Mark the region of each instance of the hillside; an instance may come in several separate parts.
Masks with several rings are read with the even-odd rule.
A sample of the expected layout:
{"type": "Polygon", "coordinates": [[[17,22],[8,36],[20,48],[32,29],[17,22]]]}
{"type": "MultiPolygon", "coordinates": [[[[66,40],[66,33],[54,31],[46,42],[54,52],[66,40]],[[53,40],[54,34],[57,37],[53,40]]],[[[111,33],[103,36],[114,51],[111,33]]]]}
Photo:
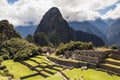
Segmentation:
{"type": "Polygon", "coordinates": [[[98,36],[103,39],[104,42],[107,42],[106,34],[105,36],[108,26],[108,25],[100,19],[98,19],[94,21],[90,21],[78,22],[69,22],[70,27],[71,27],[76,30],[78,31],[78,30],[91,34],[98,36]]]}
{"type": "Polygon", "coordinates": [[[11,24],[6,20],[1,20],[0,23],[0,43],[6,40],[8,40],[12,38],[21,38],[20,34],[15,30],[12,24],[11,24]]]}
{"type": "Polygon", "coordinates": [[[62,16],[62,15],[59,10],[58,8],[54,7],[52,8],[47,12],[46,12],[37,28],[34,34],[34,35],[40,32],[45,33],[48,37],[49,40],[55,45],[59,45],[61,43],[66,43],[72,40],[76,41],[80,40],[81,41],[85,41],[89,42],[87,41],[92,41],[95,46],[100,46],[104,45],[104,44],[103,40],[96,36],[95,35],[93,36],[90,34],[88,34],[84,32],[78,31],[73,30],[75,29],[70,28],[67,22],[62,16]]]}
{"type": "Polygon", "coordinates": [[[109,28],[107,34],[107,36],[109,41],[109,45],[115,45],[119,47],[120,47],[120,19],[117,19],[109,28]]]}

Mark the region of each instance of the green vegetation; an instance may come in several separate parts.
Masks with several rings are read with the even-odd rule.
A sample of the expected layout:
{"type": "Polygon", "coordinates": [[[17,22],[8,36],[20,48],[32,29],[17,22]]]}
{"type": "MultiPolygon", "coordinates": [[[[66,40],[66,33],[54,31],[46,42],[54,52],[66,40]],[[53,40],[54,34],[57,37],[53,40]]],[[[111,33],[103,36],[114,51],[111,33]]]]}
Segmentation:
{"type": "Polygon", "coordinates": [[[101,64],[103,65],[110,66],[111,67],[120,69],[120,66],[110,64],[106,63],[107,64],[101,64]]]}
{"type": "Polygon", "coordinates": [[[28,70],[30,69],[28,68],[27,67],[23,65],[18,62],[14,62],[13,60],[7,60],[5,61],[4,62],[3,60],[2,65],[5,65],[10,73],[14,75],[15,78],[19,78],[23,76],[35,73],[35,71],[28,70]]]}
{"type": "MultiPolygon", "coordinates": [[[[48,39],[47,35],[43,34],[45,33],[40,32],[38,33],[37,33],[32,37],[34,37],[34,41],[37,45],[44,46],[52,46],[52,45],[48,39]]],[[[29,38],[28,41],[30,41],[29,38]]]]}
{"type": "Polygon", "coordinates": [[[114,46],[109,47],[112,49],[117,49],[117,47],[113,45],[114,46]]]}
{"type": "Polygon", "coordinates": [[[4,42],[0,45],[0,55],[4,56],[3,57],[3,59],[10,59],[19,60],[23,60],[30,57],[31,56],[33,56],[39,54],[38,51],[39,48],[35,45],[30,43],[23,39],[17,38],[13,38],[4,42]]]}
{"type": "Polygon", "coordinates": [[[28,34],[28,36],[26,38],[27,41],[31,43],[34,43],[34,37],[32,35],[28,34]]]}
{"type": "Polygon", "coordinates": [[[113,59],[111,58],[107,58],[106,60],[114,62],[120,63],[120,60],[113,59]]]}
{"type": "Polygon", "coordinates": [[[12,38],[21,38],[20,34],[18,32],[17,33],[13,27],[12,23],[11,25],[7,20],[1,20],[0,23],[0,43],[5,42],[3,41],[8,40],[12,38]]]}
{"type": "Polygon", "coordinates": [[[65,51],[73,51],[78,49],[79,50],[88,50],[93,49],[93,45],[92,42],[87,42],[89,43],[83,42],[85,43],[78,41],[77,42],[71,41],[70,43],[64,44],[63,43],[58,46],[56,54],[58,55],[63,54],[64,54],[65,51]]]}
{"type": "Polygon", "coordinates": [[[71,80],[78,79],[76,80],[81,79],[82,80],[83,77],[83,80],[120,80],[120,77],[113,75],[115,76],[111,76],[104,72],[93,70],[94,69],[83,70],[75,68],[76,69],[68,70],[63,71],[67,76],[71,78],[71,80]],[[73,75],[74,74],[76,75],[73,75]]]}
{"type": "MultiPolygon", "coordinates": [[[[14,62],[13,60],[7,60],[2,62],[2,65],[5,65],[7,68],[10,74],[13,74],[15,79],[18,78],[26,76],[33,74],[36,74],[37,73],[36,69],[37,70],[41,71],[41,73],[48,76],[48,77],[54,75],[47,72],[46,71],[46,70],[53,73],[59,72],[56,70],[62,70],[62,68],[58,66],[53,66],[55,65],[50,62],[44,59],[47,57],[43,56],[35,56],[37,57],[33,57],[25,61],[23,61],[27,64],[32,65],[30,66],[34,67],[36,68],[33,68],[36,70],[32,70],[27,66],[18,62],[14,62]],[[46,67],[49,66],[47,65],[52,66],[52,68],[46,67]],[[44,67],[40,67],[38,65],[40,65],[44,67]],[[37,67],[34,66],[38,66],[39,67],[37,67]],[[33,60],[35,61],[32,61],[33,60]]],[[[24,80],[34,80],[45,79],[45,77],[39,74],[37,75],[23,79],[24,80]]]]}
{"type": "Polygon", "coordinates": [[[62,77],[62,75],[61,77],[59,73],[56,73],[56,74],[49,77],[45,79],[42,80],[64,80],[62,77]]]}
{"type": "Polygon", "coordinates": [[[114,75],[112,76],[108,75],[106,72],[98,71],[92,69],[84,70],[79,69],[81,68],[76,68],[69,70],[71,69],[62,70],[64,69],[60,66],[56,66],[52,63],[48,61],[44,58],[46,58],[46,56],[35,56],[37,57],[33,57],[25,61],[24,62],[34,67],[35,67],[34,69],[36,69],[36,70],[31,70],[28,66],[25,65],[18,62],[14,62],[13,60],[7,60],[2,62],[2,65],[5,65],[10,73],[11,74],[13,74],[16,80],[16,78],[18,78],[33,74],[35,74],[38,72],[36,71],[37,70],[39,71],[41,71],[41,73],[48,76],[47,78],[46,78],[40,74],[30,77],[23,79],[24,80],[64,80],[63,78],[57,70],[61,71],[67,75],[65,76],[68,76],[71,80],[78,79],[76,80],[84,78],[84,80],[120,80],[120,77],[114,75]],[[50,74],[49,72],[55,73],[54,74],[50,74]],[[37,65],[41,65],[38,67],[37,67],[34,66],[39,66],[37,65]],[[40,67],[40,66],[44,66],[42,67],[40,67]],[[53,67],[48,67],[51,66],[53,67]],[[45,71],[50,71],[48,72],[45,71]]]}

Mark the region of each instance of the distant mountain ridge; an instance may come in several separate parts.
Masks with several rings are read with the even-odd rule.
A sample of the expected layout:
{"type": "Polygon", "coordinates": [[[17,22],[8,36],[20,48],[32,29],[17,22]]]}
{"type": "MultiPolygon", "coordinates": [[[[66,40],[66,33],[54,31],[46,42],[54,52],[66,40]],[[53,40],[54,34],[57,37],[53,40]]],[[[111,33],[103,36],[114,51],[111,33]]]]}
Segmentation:
{"type": "Polygon", "coordinates": [[[38,26],[32,25],[30,26],[19,26],[15,27],[15,30],[19,32],[24,39],[28,34],[29,34],[33,35],[37,27],[38,26]]]}
{"type": "Polygon", "coordinates": [[[46,12],[37,28],[34,34],[34,35],[40,32],[42,32],[46,34],[51,42],[54,44],[58,44],[57,45],[61,43],[66,43],[70,41],[70,40],[79,41],[77,40],[83,41],[88,41],[86,42],[91,41],[93,42],[95,46],[100,46],[104,45],[104,43],[102,39],[94,35],[89,34],[81,31],[75,31],[74,29],[70,28],[66,20],[64,19],[63,18],[58,8],[54,7],[52,8],[47,12],[46,12]]]}
{"type": "Polygon", "coordinates": [[[107,29],[108,25],[105,23],[101,24],[103,23],[99,23],[100,19],[99,21],[91,21],[77,22],[69,22],[70,27],[74,28],[73,29],[82,31],[87,33],[96,35],[103,39],[105,43],[106,41],[107,43],[107,38],[105,34],[106,34],[107,29]],[[104,24],[107,25],[105,29],[104,26],[100,26],[104,24]],[[102,28],[99,28],[100,27],[102,28]]]}
{"type": "Polygon", "coordinates": [[[111,24],[107,32],[107,36],[109,43],[108,45],[117,45],[115,46],[120,47],[120,19],[119,19],[115,20],[115,21],[112,25],[111,24]]]}

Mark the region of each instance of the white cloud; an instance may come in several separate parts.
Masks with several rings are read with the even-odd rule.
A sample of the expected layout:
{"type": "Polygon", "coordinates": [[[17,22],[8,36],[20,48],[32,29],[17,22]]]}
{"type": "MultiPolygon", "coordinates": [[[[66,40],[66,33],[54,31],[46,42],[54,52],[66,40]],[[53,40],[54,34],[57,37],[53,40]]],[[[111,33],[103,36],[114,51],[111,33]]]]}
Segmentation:
{"type": "Polygon", "coordinates": [[[20,25],[24,26],[26,25],[30,25],[27,23],[32,22],[35,24],[33,25],[37,25],[40,21],[47,10],[54,6],[58,7],[63,15],[63,17],[69,21],[81,21],[90,20],[94,20],[99,17],[101,17],[99,13],[95,10],[102,9],[113,4],[117,2],[118,0],[89,0],[90,1],[86,0],[19,0],[13,4],[10,4],[6,1],[8,0],[0,0],[0,20],[4,19],[8,19],[10,22],[16,26],[20,25]]]}
{"type": "Polygon", "coordinates": [[[117,19],[115,18],[120,18],[120,3],[118,4],[116,4],[116,8],[113,10],[108,11],[103,17],[103,18],[107,19],[105,18],[117,19]]]}

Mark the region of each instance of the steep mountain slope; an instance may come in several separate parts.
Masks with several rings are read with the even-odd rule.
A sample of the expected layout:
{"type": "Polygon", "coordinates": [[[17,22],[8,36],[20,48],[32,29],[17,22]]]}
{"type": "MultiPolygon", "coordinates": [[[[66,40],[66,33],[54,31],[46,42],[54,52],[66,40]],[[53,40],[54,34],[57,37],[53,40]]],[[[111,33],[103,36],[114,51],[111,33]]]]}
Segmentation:
{"type": "Polygon", "coordinates": [[[60,12],[57,8],[54,7],[50,9],[43,17],[43,18],[37,28],[35,32],[36,35],[38,32],[42,32],[46,34],[48,37],[49,35],[49,40],[56,45],[57,45],[63,42],[64,43],[66,43],[70,41],[71,40],[77,40],[72,36],[76,35],[75,31],[69,27],[67,23],[63,18],[60,12]]]}
{"type": "Polygon", "coordinates": [[[21,35],[24,39],[28,34],[32,34],[33,35],[37,27],[38,26],[31,25],[33,26],[19,26],[15,27],[16,31],[18,31],[21,35]]]}
{"type": "Polygon", "coordinates": [[[99,18],[94,21],[88,21],[93,25],[98,29],[99,29],[101,33],[106,34],[106,32],[109,26],[103,19],[99,18]]]}
{"type": "Polygon", "coordinates": [[[107,37],[109,41],[109,45],[117,45],[119,48],[120,44],[120,19],[116,19],[118,20],[116,21],[112,24],[108,30],[107,35],[107,37]]]}
{"type": "Polygon", "coordinates": [[[55,45],[57,45],[63,42],[64,43],[66,43],[70,41],[71,40],[78,41],[76,40],[85,41],[92,41],[96,47],[97,46],[104,45],[103,39],[102,41],[99,37],[92,35],[91,37],[91,35],[84,32],[78,31],[76,31],[69,27],[69,26],[66,20],[64,20],[58,8],[54,7],[50,9],[43,17],[43,18],[37,28],[34,34],[34,35],[41,32],[45,33],[48,37],[51,42],[55,45]],[[97,43],[95,42],[98,41],[97,43]]]}
{"type": "Polygon", "coordinates": [[[113,23],[117,21],[117,19],[106,18],[108,19],[104,19],[104,20],[109,26],[113,24],[113,23]]]}
{"type": "Polygon", "coordinates": [[[20,34],[17,32],[16,33],[16,29],[15,31],[12,24],[11,24],[6,20],[1,20],[0,23],[0,43],[4,42],[2,41],[8,40],[12,38],[21,38],[20,34]]]}
{"type": "Polygon", "coordinates": [[[100,37],[105,41],[103,42],[107,42],[107,39],[105,35],[104,31],[100,30],[102,29],[97,27],[99,27],[103,24],[99,25],[97,25],[98,23],[101,24],[98,22],[93,21],[95,22],[92,21],[91,22],[89,21],[85,21],[83,22],[69,22],[70,27],[74,28],[73,29],[82,31],[88,33],[96,35],[100,37]],[[94,25],[93,26],[93,24],[94,24],[94,25]],[[96,26],[95,27],[95,25],[96,25],[96,26]]]}

